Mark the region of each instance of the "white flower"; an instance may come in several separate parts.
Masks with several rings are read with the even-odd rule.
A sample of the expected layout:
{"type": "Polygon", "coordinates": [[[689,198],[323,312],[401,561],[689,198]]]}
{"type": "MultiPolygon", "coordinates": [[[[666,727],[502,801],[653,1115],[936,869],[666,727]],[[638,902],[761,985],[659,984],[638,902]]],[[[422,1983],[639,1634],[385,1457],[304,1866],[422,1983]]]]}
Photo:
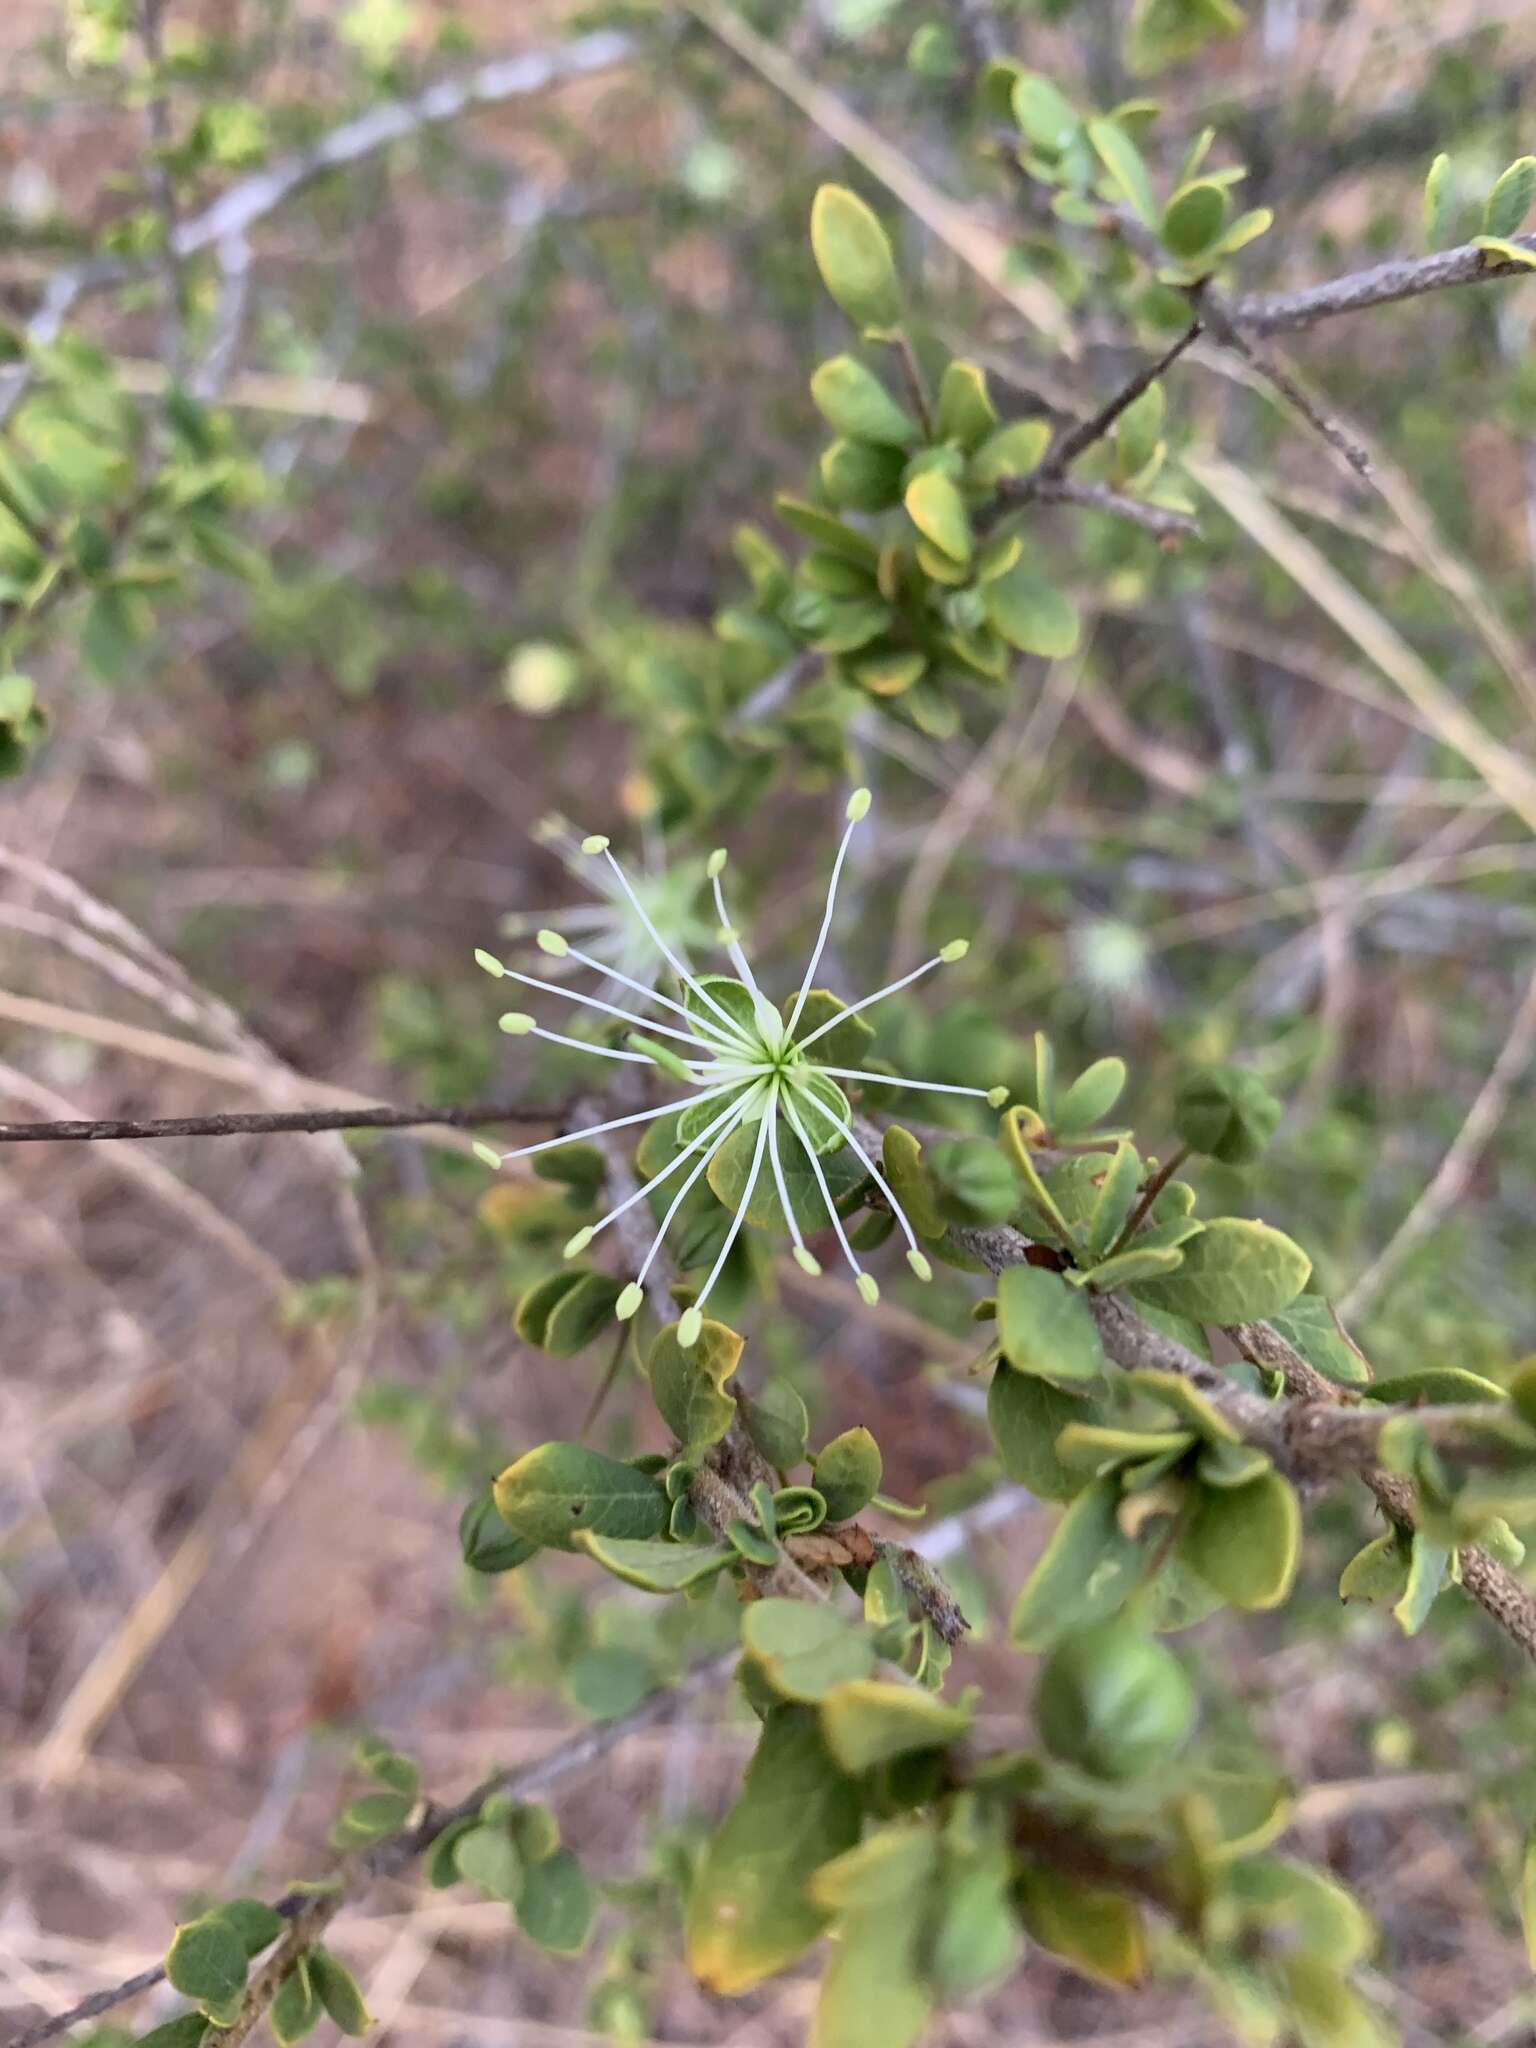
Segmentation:
{"type": "Polygon", "coordinates": [[[501,919],[502,934],[517,939],[532,937],[542,928],[557,926],[572,936],[579,934],[588,950],[616,981],[638,977],[649,984],[666,969],[648,933],[651,926],[684,955],[712,942],[712,929],[695,907],[706,877],[697,862],[668,870],[653,860],[647,834],[641,869],[632,879],[632,892],[642,905],[647,924],[637,923],[631,899],[605,865],[583,857],[580,837],[565,819],[554,814],[540,821],[533,834],[598,900],[537,912],[514,912],[501,919]]]}
{"type": "Polygon", "coordinates": [[[727,915],[720,879],[728,856],[717,850],[706,865],[721,926],[717,936],[739,978],[697,974],[661,932],[601,835],[581,841],[582,855],[602,862],[680,988],[681,1001],[581,950],[553,930],[540,931],[537,942],[547,954],[614,980],[665,1015],[648,1015],[518,972],[483,950],[474,957],[487,972],[582,1004],[632,1026],[623,1048],[598,1046],[545,1029],[524,1011],[503,1014],[500,1027],[514,1036],[533,1035],[601,1057],[648,1066],[690,1086],[692,1094],[504,1154],[477,1144],[478,1155],[494,1166],[560,1145],[676,1115],[681,1148],[665,1167],[595,1224],[578,1232],[565,1247],[567,1257],[579,1255],[607,1226],[691,1161],[639,1271],[617,1300],[615,1313],[626,1320],[642,1306],[644,1280],[681,1205],[722,1147],[742,1128],[757,1127],[746,1184],[714,1264],[678,1328],[679,1344],[690,1348],[700,1336],[703,1306],[719,1278],[764,1168],[770,1171],[799,1265],[813,1275],[821,1269],[806,1245],[787,1187],[782,1153],[790,1142],[808,1163],[822,1204],[865,1301],[878,1300],[878,1284],[858,1263],[828,1184],[821,1156],[847,1144],[884,1198],[908,1243],[907,1262],[923,1281],[933,1276],[908,1217],[854,1130],[851,1106],[838,1082],[849,1081],[972,1096],[999,1107],[1008,1092],[930,1082],[827,1064],[814,1048],[841,1023],[967,952],[967,941],[956,939],[915,970],[796,1035],[832,925],[837,887],[854,830],[870,809],[870,793],[860,788],[847,803],[847,825],[833,865],[822,925],[787,1017],[764,995],[727,915]]]}

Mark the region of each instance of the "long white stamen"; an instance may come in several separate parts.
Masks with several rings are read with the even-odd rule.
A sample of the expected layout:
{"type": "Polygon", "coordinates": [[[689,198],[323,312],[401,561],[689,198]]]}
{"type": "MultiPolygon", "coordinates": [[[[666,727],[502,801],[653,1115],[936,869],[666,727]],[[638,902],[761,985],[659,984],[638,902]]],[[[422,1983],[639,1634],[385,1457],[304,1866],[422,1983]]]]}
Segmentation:
{"type": "Polygon", "coordinates": [[[599,849],[618,880],[646,931],[683,983],[695,993],[720,1019],[732,1037],[738,1036],[738,1027],[727,1011],[711,996],[659,933],[605,841],[599,849]]]}
{"type": "Polygon", "coordinates": [[[838,1011],[799,1043],[799,1050],[803,1051],[843,1021],[906,987],[941,965],[948,964],[963,956],[965,945],[963,941],[956,941],[912,971],[881,989],[838,1011]]]}
{"type": "Polygon", "coordinates": [[[688,1194],[744,1117],[751,1095],[740,1098],[733,1106],[734,1114],[713,1148],[700,1159],[676,1192],[662,1220],[655,1238],[637,1274],[637,1283],[643,1282],[662,1245],[670,1225],[688,1194]]]}
{"type": "Polygon", "coordinates": [[[809,1090],[798,1091],[802,1102],[817,1109],[841,1139],[846,1142],[864,1167],[887,1203],[908,1244],[908,1261],[920,1278],[932,1279],[932,1267],[918,1244],[915,1232],[903,1208],[882,1173],[854,1133],[851,1120],[847,1126],[841,1125],[824,1103],[809,1090]]]}
{"type": "Polygon", "coordinates": [[[726,1091],[727,1084],[681,1100],[668,1102],[573,1132],[563,1134],[497,1155],[498,1161],[503,1163],[531,1156],[553,1148],[653,1120],[671,1113],[680,1113],[726,1091]]]}
{"type": "Polygon", "coordinates": [[[776,1074],[771,1086],[770,1106],[765,1116],[769,1129],[769,1159],[778,1196],[793,1243],[795,1259],[802,1269],[814,1276],[821,1271],[819,1263],[805,1245],[789,1194],[777,1142],[778,1102],[785,1085],[776,1074]]]}
{"type": "Polygon", "coordinates": [[[895,1088],[906,1088],[988,1099],[995,1095],[997,1091],[956,1084],[945,1084],[864,1070],[851,1070],[815,1062],[816,1071],[841,1079],[865,1082],[895,1088]]]}
{"type": "MultiPolygon", "coordinates": [[[[692,1023],[697,1022],[686,1007],[661,991],[642,983],[616,968],[572,946],[563,945],[565,955],[609,980],[615,981],[692,1023]]],[[[545,934],[541,931],[540,938],[542,944],[545,934]]]]}
{"type": "MultiPolygon", "coordinates": [[[[566,1246],[566,1256],[574,1256],[587,1247],[598,1234],[672,1175],[683,1162],[708,1144],[710,1140],[735,1113],[736,1105],[732,1104],[700,1134],[681,1148],[661,1170],[612,1209],[598,1222],[576,1233],[566,1246]]],[[[728,1091],[716,1090],[715,1095],[728,1091]]]]}
{"type": "Polygon", "coordinates": [[[761,994],[752,969],[740,944],[725,904],[720,879],[726,857],[722,849],[711,855],[707,869],[720,922],[722,936],[730,959],[740,978],[754,996],[761,994]]]}
{"type": "MultiPolygon", "coordinates": [[[[605,1047],[557,1033],[540,1026],[524,1013],[510,1012],[503,1015],[499,1022],[502,1029],[512,1036],[537,1036],[549,1042],[565,1046],[581,1052],[620,1061],[643,1064],[655,1068],[658,1064],[648,1053],[605,1047]]],[[[696,1060],[683,1062],[686,1067],[704,1068],[707,1063],[696,1060]]]]}
{"type": "Polygon", "coordinates": [[[661,1034],[698,1048],[712,1057],[720,1049],[712,1039],[703,1038],[693,1031],[684,1031],[659,1020],[643,1017],[584,992],[558,985],[501,965],[498,978],[511,979],[521,984],[596,1010],[626,1022],[642,1032],[661,1034]]]}
{"type": "Polygon", "coordinates": [[[849,1241],[816,1152],[800,1124],[793,1101],[786,1093],[785,1104],[787,1119],[807,1156],[838,1241],[848,1263],[855,1276],[861,1294],[868,1302],[878,1298],[878,1288],[872,1278],[863,1271],[849,1241]],[[872,1287],[875,1291],[872,1298],[869,1291],[872,1287]]]}
{"type": "Polygon", "coordinates": [[[861,789],[855,793],[848,806],[848,821],[833,864],[822,925],[787,1025],[788,1036],[792,1039],[830,932],[839,878],[854,831],[869,808],[869,792],[861,789]]]}
{"type": "MultiPolygon", "coordinates": [[[[744,1223],[747,1209],[759,1175],[767,1142],[769,1115],[765,1113],[760,1128],[746,1185],[715,1262],[704,1284],[679,1326],[678,1341],[686,1349],[697,1340],[704,1303],[720,1276],[733,1245],[744,1223]]],[[[770,1110],[772,1084],[770,1084],[770,1110]]]]}

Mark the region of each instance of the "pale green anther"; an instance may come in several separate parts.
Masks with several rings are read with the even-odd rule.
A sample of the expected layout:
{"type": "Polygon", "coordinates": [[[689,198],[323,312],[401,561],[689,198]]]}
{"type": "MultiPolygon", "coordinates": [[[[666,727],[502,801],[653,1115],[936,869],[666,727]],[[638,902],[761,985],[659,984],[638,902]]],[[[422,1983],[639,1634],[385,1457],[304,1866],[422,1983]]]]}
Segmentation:
{"type": "Polygon", "coordinates": [[[617,1320],[624,1322],[633,1318],[644,1303],[644,1291],[638,1283],[632,1281],[623,1290],[616,1301],[614,1312],[617,1320]]]}
{"type": "Polygon", "coordinates": [[[822,1271],[820,1263],[804,1245],[796,1245],[793,1249],[793,1257],[798,1266],[809,1276],[818,1277],[822,1271]]]}
{"type": "Polygon", "coordinates": [[[610,842],[608,838],[604,835],[593,834],[583,838],[580,844],[580,849],[583,854],[590,855],[600,855],[608,849],[610,842]]]}
{"type": "Polygon", "coordinates": [[[530,1035],[536,1028],[536,1021],[530,1014],[519,1012],[506,1012],[499,1019],[499,1028],[508,1035],[517,1036],[530,1035]]]}
{"type": "Polygon", "coordinates": [[[685,1350],[693,1348],[699,1340],[702,1330],[703,1317],[700,1308],[693,1306],[687,1309],[681,1318],[677,1327],[677,1340],[680,1347],[685,1350]]]}
{"type": "Polygon", "coordinates": [[[879,1301],[879,1288],[874,1276],[866,1272],[859,1272],[856,1282],[857,1291],[866,1304],[872,1307],[879,1301]]]}
{"type": "Polygon", "coordinates": [[[503,964],[498,958],[485,950],[477,948],[474,953],[475,962],[489,974],[495,977],[502,977],[505,972],[503,964]]]}
{"type": "Polygon", "coordinates": [[[940,949],[939,958],[944,964],[952,964],[964,958],[969,950],[969,940],[957,939],[948,943],[940,949]]]}
{"type": "Polygon", "coordinates": [[[906,1253],[908,1263],[912,1271],[922,1281],[927,1282],[933,1279],[933,1270],[930,1262],[922,1252],[916,1249],[911,1249],[906,1253]]]}
{"type": "Polygon", "coordinates": [[[1000,1108],[1007,1102],[1011,1091],[1007,1086],[997,1086],[987,1092],[986,1099],[989,1106],[995,1109],[1000,1108]]]}
{"type": "Polygon", "coordinates": [[[498,1170],[502,1162],[502,1155],[492,1147],[479,1141],[472,1141],[472,1148],[476,1157],[489,1167],[498,1170]]]}
{"type": "Polygon", "coordinates": [[[727,863],[728,855],[726,849],[722,848],[713,851],[710,855],[706,864],[706,876],[712,880],[718,877],[723,871],[727,863]]]}
{"type": "Polygon", "coordinates": [[[563,1256],[568,1259],[577,1257],[591,1242],[595,1233],[591,1227],[585,1227],[576,1232],[566,1243],[563,1249],[563,1256]]]}
{"type": "Polygon", "coordinates": [[[846,815],[849,823],[858,823],[868,814],[872,800],[871,791],[866,787],[861,787],[853,792],[847,804],[846,815]]]}
{"type": "Polygon", "coordinates": [[[722,925],[717,931],[716,935],[718,944],[728,949],[738,942],[740,935],[735,929],[729,926],[722,925]]]}
{"type": "Polygon", "coordinates": [[[541,929],[536,936],[536,943],[541,950],[551,957],[562,958],[568,954],[569,948],[567,941],[559,934],[550,929],[541,929]]]}

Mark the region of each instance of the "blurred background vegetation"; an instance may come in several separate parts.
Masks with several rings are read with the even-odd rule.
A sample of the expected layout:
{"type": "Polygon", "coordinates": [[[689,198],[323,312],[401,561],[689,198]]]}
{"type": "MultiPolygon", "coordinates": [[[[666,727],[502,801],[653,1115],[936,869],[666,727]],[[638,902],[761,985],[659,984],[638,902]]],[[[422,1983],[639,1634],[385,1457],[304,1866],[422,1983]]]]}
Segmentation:
{"type": "MultiPolygon", "coordinates": [[[[320,180],[176,280],[184,322],[169,333],[160,268],[73,308],[61,386],[101,381],[98,426],[71,442],[43,402],[35,446],[125,461],[179,428],[157,402],[186,349],[224,402],[214,447],[222,507],[186,564],[111,601],[62,590],[58,623],[24,660],[50,721],[6,727],[24,771],[0,816],[0,1099],[10,1117],[165,1114],[351,1100],[558,1099],[576,1068],[498,1039],[475,944],[496,945],[506,916],[584,899],[543,827],[552,814],[676,859],[727,838],[756,898],[759,953],[793,952],[815,919],[845,737],[792,701],[772,745],[732,734],[739,694],[711,621],[740,601],[732,534],[804,484],[825,436],[806,392],[845,330],[819,286],[805,240],[810,196],[827,177],[854,178],[889,218],[927,327],[1022,411],[1089,405],[1171,332],[1155,303],[1111,323],[1084,264],[1025,221],[940,41],[933,0],[756,0],[741,11],[773,38],[784,73],[743,64],[708,6],[177,0],[152,16],[161,84],[146,88],[142,20],[91,1],[15,0],[0,25],[0,315],[23,325],[72,266],[151,253],[177,219],[347,119],[488,59],[613,30],[625,51],[587,75],[407,136],[320,180]],[[920,225],[825,118],[855,108],[896,153],[908,191],[965,203],[920,225]],[[1019,311],[1040,288],[1077,325],[1066,364],[1019,311]]],[[[1536,1091],[1512,1057],[1499,1066],[1536,959],[1531,823],[1445,747],[1400,692],[1416,656],[1503,746],[1528,754],[1536,704],[1536,282],[1442,293],[1301,336],[1308,379],[1378,458],[1374,491],[1232,359],[1204,345],[1168,379],[1168,434],[1192,461],[1201,537],[1173,553],[1120,521],[1056,509],[1045,532],[1086,650],[1022,688],[961,693],[953,732],[858,711],[845,733],[879,800],[844,957],[863,986],[930,937],[975,931],[947,1009],[914,1000],[885,1041],[937,1078],[1018,1072],[1022,1045],[1048,1028],[1068,1068],[1120,1052],[1133,1062],[1133,1119],[1190,1059],[1243,1057],[1288,1103],[1262,1212],[1297,1234],[1382,1373],[1427,1358],[1504,1378],[1535,1343],[1536,1091]],[[1453,1155],[1425,1229],[1396,1240],[1482,1095],[1491,1141],[1453,1155]]],[[[449,1783],[674,1677],[720,1615],[642,1606],[542,1570],[470,1585],[453,1536],[459,1503],[526,1442],[577,1433],[607,1364],[597,1346],[572,1362],[537,1355],[514,1338],[512,1306],[564,1233],[558,1196],[487,1178],[451,1136],[31,1149],[0,1158],[0,1987],[17,2014],[116,1981],[204,1886],[259,1885],[324,1838],[351,1731],[382,1727],[449,1783]]],[[[1367,1521],[1332,1502],[1317,1518],[1298,1600],[1283,1620],[1223,1618],[1187,1638],[1220,1731],[1257,1729],[1311,1790],[1297,1839],[1357,1887],[1386,1930],[1380,1982],[1406,2040],[1498,2044],[1530,2039],[1527,1968],[1510,1905],[1536,1707],[1507,1650],[1457,1604],[1406,1644],[1377,1616],[1340,1607],[1337,1569],[1367,1521]]],[[[1154,87],[1178,132],[1213,122],[1278,226],[1241,259],[1244,289],[1279,289],[1421,247],[1420,195],[1431,156],[1479,195],[1528,144],[1536,23],[1503,0],[1252,0],[1244,27],[1154,87]]],[[[354,1960],[389,2041],[796,2040],[810,1980],[771,1985],[723,2028],[676,1962],[674,1883],[750,1740],[726,1701],[635,1743],[562,1807],[594,1869],[631,1887],[638,1914],[576,1971],[509,1947],[504,1912],[401,1891],[360,1924],[354,1960]]],[[[942,1512],[995,1477],[955,1316],[898,1292],[866,1316],[836,1284],[789,1297],[756,1338],[829,1432],[878,1413],[889,1491],[942,1512]]],[[[935,2038],[1131,2044],[1225,2039],[1177,1989],[1111,1995],[1042,1960],[989,2007],[949,2018],[935,2038]]],[[[1106,104],[1149,88],[1127,72],[1122,0],[1000,7],[1009,46],[1106,104]]],[[[1026,1503],[977,1539],[954,1568],[975,1613],[996,1619],[1048,1524],[1026,1503]]],[[[1254,1207],[1249,1185],[1205,1180],[1211,1207],[1254,1207]]],[[[642,1424],[622,1394],[604,1416],[626,1449],[642,1424]]]]}

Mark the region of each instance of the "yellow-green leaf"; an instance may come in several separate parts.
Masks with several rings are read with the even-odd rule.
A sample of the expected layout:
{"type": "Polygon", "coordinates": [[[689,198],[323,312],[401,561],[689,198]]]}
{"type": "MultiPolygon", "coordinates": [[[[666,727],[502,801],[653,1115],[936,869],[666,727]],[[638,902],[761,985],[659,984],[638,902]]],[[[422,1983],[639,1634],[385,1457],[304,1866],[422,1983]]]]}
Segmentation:
{"type": "Polygon", "coordinates": [[[801,1706],[779,1706],[769,1713],[737,1802],[709,1842],[694,1879],[686,1911],[685,1942],[689,1966],[706,1988],[720,1995],[736,1995],[787,1966],[820,1934],[827,1917],[806,1890],[816,1870],[857,1841],[863,1804],[856,1786],[839,1770],[824,1745],[815,1711],[801,1706]]]}
{"type": "Polygon", "coordinates": [[[856,1775],[908,1752],[948,1746],[967,1733],[973,1718],[967,1710],[946,1704],[914,1686],[870,1679],[846,1681],[825,1694],[820,1705],[822,1733],[833,1756],[843,1770],[856,1775]]]}
{"type": "Polygon", "coordinates": [[[1300,1545],[1300,1510],[1293,1487],[1273,1470],[1246,1485],[1233,1488],[1197,1487],[1190,1516],[1181,1533],[1179,1555],[1232,1605],[1245,1610],[1269,1609],[1285,1601],[1294,1580],[1300,1545]]]}
{"type": "Polygon", "coordinates": [[[890,241],[880,220],[864,201],[845,187],[829,184],[819,189],[811,211],[811,240],[815,260],[828,291],[849,318],[861,327],[887,331],[897,326],[901,318],[901,295],[890,241]]]}
{"type": "Polygon", "coordinates": [[[913,478],[906,488],[904,501],[908,514],[921,534],[953,562],[964,565],[972,559],[974,538],[969,515],[963,496],[952,479],[936,470],[928,470],[913,478]]]}

